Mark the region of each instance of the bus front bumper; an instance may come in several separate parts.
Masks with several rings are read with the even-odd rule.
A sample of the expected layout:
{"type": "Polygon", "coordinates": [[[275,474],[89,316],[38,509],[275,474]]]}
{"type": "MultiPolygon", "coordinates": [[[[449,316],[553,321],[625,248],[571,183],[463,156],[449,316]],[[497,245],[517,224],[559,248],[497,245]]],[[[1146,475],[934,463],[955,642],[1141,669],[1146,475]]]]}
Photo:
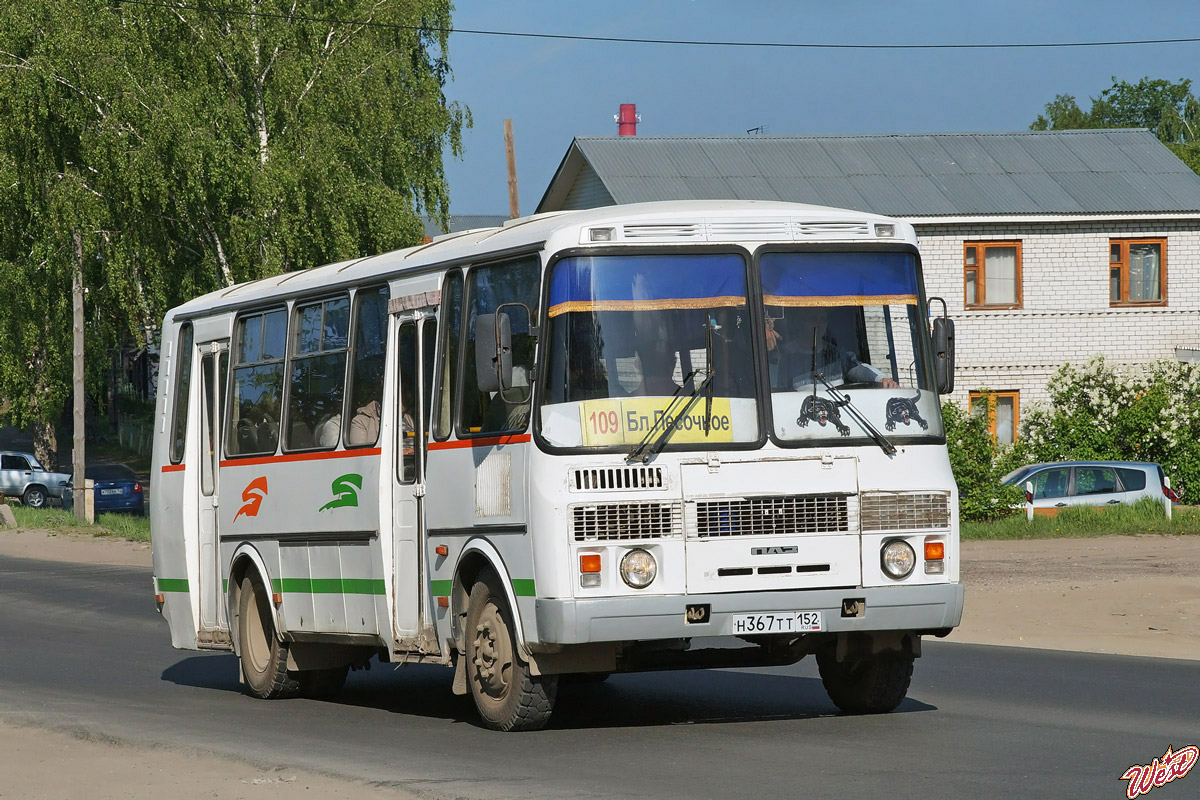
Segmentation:
{"type": "Polygon", "coordinates": [[[738,635],[733,632],[733,616],[744,614],[822,611],[823,630],[832,633],[887,631],[944,632],[960,624],[964,598],[962,583],[885,587],[697,595],[635,596],[577,599],[538,598],[536,604],[538,639],[545,644],[568,644],[738,635]],[[844,601],[865,600],[865,610],[858,616],[842,616],[844,601]],[[708,607],[707,622],[687,622],[688,609],[708,607]]]}

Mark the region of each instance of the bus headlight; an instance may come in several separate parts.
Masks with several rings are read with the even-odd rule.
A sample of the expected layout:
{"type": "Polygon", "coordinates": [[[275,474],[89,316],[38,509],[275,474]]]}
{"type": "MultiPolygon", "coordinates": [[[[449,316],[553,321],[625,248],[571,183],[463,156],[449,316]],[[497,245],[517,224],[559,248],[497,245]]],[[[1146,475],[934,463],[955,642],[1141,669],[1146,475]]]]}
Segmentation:
{"type": "Polygon", "coordinates": [[[657,566],[655,559],[648,551],[639,548],[631,550],[624,555],[620,563],[620,573],[623,580],[630,588],[640,589],[644,588],[652,583],[656,576],[657,566]]]}
{"type": "Polygon", "coordinates": [[[881,552],[881,564],[884,572],[894,579],[903,579],[912,573],[916,562],[915,553],[912,547],[904,540],[892,540],[884,545],[881,552]]]}

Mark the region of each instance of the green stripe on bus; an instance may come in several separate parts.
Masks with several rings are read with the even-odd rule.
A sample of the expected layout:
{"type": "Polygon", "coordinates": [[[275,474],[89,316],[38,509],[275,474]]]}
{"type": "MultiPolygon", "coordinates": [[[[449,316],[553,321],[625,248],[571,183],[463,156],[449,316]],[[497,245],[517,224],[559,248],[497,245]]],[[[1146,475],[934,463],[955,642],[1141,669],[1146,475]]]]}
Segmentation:
{"type": "Polygon", "coordinates": [[[348,594],[385,595],[384,580],[343,578],[319,579],[295,578],[284,578],[271,580],[273,592],[297,594],[348,594]]]}
{"type": "MultiPolygon", "coordinates": [[[[511,581],[513,590],[515,596],[536,596],[534,579],[515,579],[511,581]]],[[[449,596],[452,590],[452,580],[435,580],[430,583],[432,596],[437,597],[449,596]]]]}
{"type": "Polygon", "coordinates": [[[189,583],[188,579],[157,578],[157,585],[160,592],[178,592],[187,593],[189,590],[189,583]]]}

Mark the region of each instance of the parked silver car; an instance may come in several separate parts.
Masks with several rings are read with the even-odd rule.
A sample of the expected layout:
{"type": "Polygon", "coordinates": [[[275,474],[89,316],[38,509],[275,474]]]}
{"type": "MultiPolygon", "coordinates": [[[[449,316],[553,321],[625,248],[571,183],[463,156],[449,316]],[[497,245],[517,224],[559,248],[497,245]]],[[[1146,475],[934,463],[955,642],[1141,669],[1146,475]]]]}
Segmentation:
{"type": "Polygon", "coordinates": [[[1033,485],[1032,503],[1035,512],[1048,513],[1070,506],[1102,506],[1136,502],[1145,497],[1151,498],[1166,505],[1179,500],[1161,466],[1155,463],[1142,462],[1094,461],[1072,461],[1029,465],[1015,470],[1004,477],[1003,484],[1024,487],[1027,482],[1033,485]]]}
{"type": "Polygon", "coordinates": [[[0,451],[0,493],[10,497],[20,497],[25,506],[33,508],[45,507],[51,498],[61,498],[71,475],[47,471],[32,454],[12,451],[0,451]]]}

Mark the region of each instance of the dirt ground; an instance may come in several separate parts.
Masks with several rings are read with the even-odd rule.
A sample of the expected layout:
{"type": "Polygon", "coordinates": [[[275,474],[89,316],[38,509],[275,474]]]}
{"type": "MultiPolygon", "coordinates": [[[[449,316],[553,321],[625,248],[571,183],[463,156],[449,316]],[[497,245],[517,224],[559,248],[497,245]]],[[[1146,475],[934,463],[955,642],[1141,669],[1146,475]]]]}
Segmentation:
{"type": "MultiPolygon", "coordinates": [[[[963,624],[949,637],[950,641],[1175,658],[1200,659],[1200,536],[1145,535],[1061,540],[962,543],[962,579],[967,588],[963,624]]],[[[413,797],[405,793],[288,769],[262,770],[252,765],[183,752],[137,748],[110,741],[29,726],[0,710],[0,798],[87,798],[91,800],[153,800],[167,793],[180,798],[252,798],[256,800],[333,796],[351,800],[413,797]],[[178,775],[209,776],[190,785],[179,783],[178,775]]],[[[142,566],[151,565],[149,545],[42,531],[0,531],[0,557],[8,556],[142,566]]]]}

